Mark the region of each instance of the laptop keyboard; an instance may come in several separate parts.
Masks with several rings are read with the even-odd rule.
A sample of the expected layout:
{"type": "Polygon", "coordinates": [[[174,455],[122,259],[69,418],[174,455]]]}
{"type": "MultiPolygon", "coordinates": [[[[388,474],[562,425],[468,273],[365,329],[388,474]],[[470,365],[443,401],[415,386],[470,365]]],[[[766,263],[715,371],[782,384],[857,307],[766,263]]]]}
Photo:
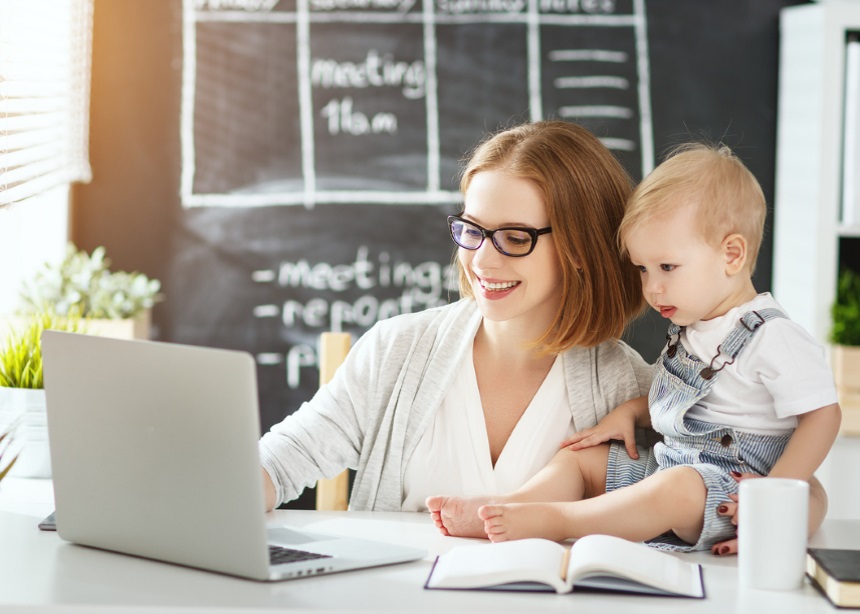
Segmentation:
{"type": "Polygon", "coordinates": [[[310,560],[326,558],[333,558],[329,555],[316,553],[300,550],[270,545],[269,548],[270,563],[274,565],[310,560]]]}

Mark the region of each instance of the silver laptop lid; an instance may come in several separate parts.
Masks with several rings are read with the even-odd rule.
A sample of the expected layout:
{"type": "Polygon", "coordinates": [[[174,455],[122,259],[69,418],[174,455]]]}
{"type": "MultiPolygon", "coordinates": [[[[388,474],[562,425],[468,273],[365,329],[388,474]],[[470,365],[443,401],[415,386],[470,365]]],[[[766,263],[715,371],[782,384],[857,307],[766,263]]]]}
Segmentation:
{"type": "Polygon", "coordinates": [[[243,352],[142,341],[120,340],[46,330],[42,338],[49,435],[58,532],[62,538],[73,542],[241,576],[266,579],[268,571],[262,478],[256,445],[260,432],[255,366],[252,356],[243,352]]]}

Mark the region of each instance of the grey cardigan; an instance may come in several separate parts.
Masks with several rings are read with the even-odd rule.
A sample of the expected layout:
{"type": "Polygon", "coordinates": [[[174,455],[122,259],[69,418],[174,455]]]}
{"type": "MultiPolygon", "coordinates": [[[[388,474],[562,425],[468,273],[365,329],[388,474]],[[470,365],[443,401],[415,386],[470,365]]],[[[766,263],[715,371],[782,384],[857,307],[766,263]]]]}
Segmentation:
{"type": "MultiPolygon", "coordinates": [[[[472,300],[464,299],[452,304],[381,321],[359,339],[330,383],[260,439],[261,463],[275,483],[277,502],[289,501],[320,479],[334,476],[346,468],[357,469],[350,500],[350,510],[400,510],[402,502],[402,482],[406,464],[447,391],[483,318],[472,300]]],[[[619,403],[648,392],[653,369],[633,350],[618,340],[590,348],[574,348],[561,355],[573,423],[577,431],[593,426],[619,403]]]]}

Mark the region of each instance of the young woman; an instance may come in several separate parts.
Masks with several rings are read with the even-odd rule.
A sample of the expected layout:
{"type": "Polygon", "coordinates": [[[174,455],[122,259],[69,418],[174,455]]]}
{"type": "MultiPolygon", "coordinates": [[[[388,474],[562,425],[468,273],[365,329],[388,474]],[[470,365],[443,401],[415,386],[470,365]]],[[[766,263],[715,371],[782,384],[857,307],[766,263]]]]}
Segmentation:
{"type": "Polygon", "coordinates": [[[494,135],[476,148],[462,175],[463,211],[447,220],[449,230],[457,248],[462,299],[454,304],[380,321],[357,342],[331,382],[259,441],[268,509],[293,498],[320,478],[330,477],[349,467],[356,470],[350,509],[424,511],[426,497],[440,491],[465,496],[505,493],[519,488],[551,459],[566,436],[591,427],[625,400],[642,406],[653,371],[634,350],[618,340],[625,326],[644,307],[636,270],[618,254],[615,238],[631,189],[629,177],[611,153],[588,131],[570,122],[550,121],[522,125],[494,135]]]}

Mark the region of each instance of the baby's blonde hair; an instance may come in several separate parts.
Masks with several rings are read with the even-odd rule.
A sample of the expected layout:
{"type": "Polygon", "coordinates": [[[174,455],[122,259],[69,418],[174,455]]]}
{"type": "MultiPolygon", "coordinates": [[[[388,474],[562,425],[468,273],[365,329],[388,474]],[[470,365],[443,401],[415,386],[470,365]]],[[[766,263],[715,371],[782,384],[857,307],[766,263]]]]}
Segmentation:
{"type": "Polygon", "coordinates": [[[631,197],[619,229],[618,237],[622,253],[626,253],[626,241],[632,231],[640,225],[673,212],[684,206],[696,206],[697,229],[709,244],[718,245],[730,234],[741,234],[747,241],[749,270],[752,275],[762,240],[767,207],[763,192],[755,177],[726,145],[714,146],[702,143],[688,143],[675,148],[666,160],[651,172],[637,187],[631,197]]]}

